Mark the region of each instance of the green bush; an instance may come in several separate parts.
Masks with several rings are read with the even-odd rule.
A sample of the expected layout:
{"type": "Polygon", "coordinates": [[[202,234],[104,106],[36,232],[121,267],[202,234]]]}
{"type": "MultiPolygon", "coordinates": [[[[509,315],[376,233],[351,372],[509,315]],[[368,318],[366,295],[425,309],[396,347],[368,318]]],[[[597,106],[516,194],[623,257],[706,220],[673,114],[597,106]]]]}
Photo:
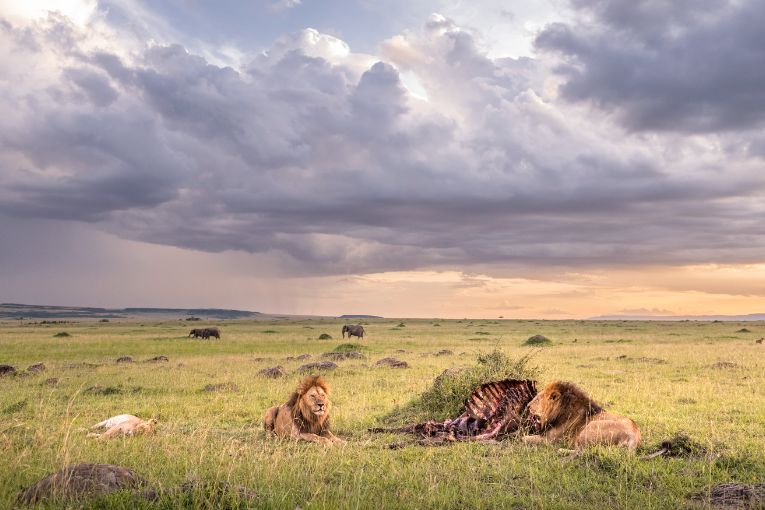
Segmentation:
{"type": "Polygon", "coordinates": [[[552,343],[550,339],[542,335],[538,334],[528,338],[523,345],[532,346],[539,346],[548,345],[552,343]]]}
{"type": "Polygon", "coordinates": [[[431,419],[440,420],[455,417],[464,412],[464,404],[474,389],[484,383],[506,379],[535,379],[540,370],[530,364],[531,354],[514,359],[496,349],[488,353],[479,355],[474,366],[461,369],[449,369],[436,378],[432,386],[421,395],[384,417],[383,421],[387,423],[409,423],[431,419]]]}
{"type": "Polygon", "coordinates": [[[59,332],[52,336],[56,337],[70,337],[71,335],[67,332],[63,331],[65,332],[59,332]]]}
{"type": "Polygon", "coordinates": [[[328,340],[332,339],[332,336],[327,333],[323,333],[319,336],[319,340],[328,340]]]}

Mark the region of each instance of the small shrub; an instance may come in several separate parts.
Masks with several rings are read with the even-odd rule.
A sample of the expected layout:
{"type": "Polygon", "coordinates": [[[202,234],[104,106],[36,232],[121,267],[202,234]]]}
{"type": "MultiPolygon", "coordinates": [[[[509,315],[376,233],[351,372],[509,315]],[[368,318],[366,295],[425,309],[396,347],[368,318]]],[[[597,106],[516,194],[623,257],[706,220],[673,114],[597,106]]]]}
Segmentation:
{"type": "Polygon", "coordinates": [[[332,336],[327,333],[323,333],[319,336],[319,340],[328,340],[332,339],[332,336]]]}
{"type": "Polygon", "coordinates": [[[420,421],[429,419],[440,420],[456,417],[464,411],[464,404],[474,389],[484,383],[506,379],[535,379],[540,369],[530,365],[530,355],[514,359],[496,349],[488,353],[479,355],[474,366],[463,369],[450,369],[438,376],[431,387],[418,397],[383,418],[386,423],[395,423],[420,421]]]}
{"type": "Polygon", "coordinates": [[[264,330],[260,332],[264,334],[273,334],[278,332],[275,330],[264,330]]]}
{"type": "Polygon", "coordinates": [[[530,337],[525,341],[523,345],[539,346],[548,345],[552,343],[550,339],[542,335],[538,334],[530,337]]]}
{"type": "Polygon", "coordinates": [[[402,322],[400,323],[395,327],[401,328],[405,327],[405,324],[402,322]]]}
{"type": "Polygon", "coordinates": [[[64,331],[65,332],[59,332],[52,336],[59,338],[64,337],[71,337],[71,336],[68,332],[64,331]]]}

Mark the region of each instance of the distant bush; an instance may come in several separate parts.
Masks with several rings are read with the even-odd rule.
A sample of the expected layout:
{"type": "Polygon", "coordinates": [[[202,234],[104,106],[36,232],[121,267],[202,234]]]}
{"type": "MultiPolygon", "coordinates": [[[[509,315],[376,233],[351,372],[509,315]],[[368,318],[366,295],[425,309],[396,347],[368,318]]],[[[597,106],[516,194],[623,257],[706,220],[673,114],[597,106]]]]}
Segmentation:
{"type": "Polygon", "coordinates": [[[65,332],[59,332],[52,336],[56,337],[69,337],[71,336],[68,332],[64,331],[65,332]]]}
{"type": "Polygon", "coordinates": [[[402,322],[400,323],[395,327],[401,328],[405,327],[405,324],[402,322]]]}
{"type": "Polygon", "coordinates": [[[429,419],[440,420],[456,417],[464,411],[464,404],[474,389],[484,383],[506,379],[535,379],[539,373],[539,369],[529,364],[531,357],[528,355],[513,359],[496,349],[488,353],[478,355],[476,365],[462,369],[449,369],[437,377],[430,388],[421,395],[383,418],[386,423],[407,423],[429,419]]]}
{"type": "Polygon", "coordinates": [[[273,334],[278,332],[275,330],[264,330],[260,332],[264,334],[273,334]]]}
{"type": "Polygon", "coordinates": [[[328,340],[332,339],[332,336],[327,333],[323,333],[319,336],[319,340],[328,340]]]}
{"type": "Polygon", "coordinates": [[[107,323],[110,322],[109,319],[100,319],[99,322],[103,323],[107,323]]]}
{"type": "Polygon", "coordinates": [[[550,339],[542,335],[538,334],[530,337],[525,341],[523,345],[538,346],[548,345],[552,343],[550,339]]]}
{"type": "Polygon", "coordinates": [[[351,352],[355,351],[364,350],[368,348],[361,344],[355,343],[344,343],[340,344],[333,349],[334,352],[351,352]]]}

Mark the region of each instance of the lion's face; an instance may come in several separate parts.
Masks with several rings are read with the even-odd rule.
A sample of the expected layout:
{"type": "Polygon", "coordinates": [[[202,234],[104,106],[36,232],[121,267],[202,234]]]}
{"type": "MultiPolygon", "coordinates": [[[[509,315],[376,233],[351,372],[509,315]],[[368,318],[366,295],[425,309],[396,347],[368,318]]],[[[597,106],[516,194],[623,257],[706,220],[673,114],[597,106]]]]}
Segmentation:
{"type": "Polygon", "coordinates": [[[300,400],[300,406],[304,416],[308,417],[312,415],[319,418],[329,415],[331,404],[324,389],[317,385],[315,385],[306,391],[302,396],[300,400]]]}
{"type": "Polygon", "coordinates": [[[136,428],[136,433],[150,434],[154,432],[157,423],[157,419],[151,419],[139,424],[136,428]]]}
{"type": "Polygon", "coordinates": [[[528,404],[528,409],[531,414],[539,417],[541,426],[543,426],[555,420],[560,413],[561,403],[561,393],[559,389],[553,385],[548,385],[542,392],[538,393],[532,401],[528,404]]]}

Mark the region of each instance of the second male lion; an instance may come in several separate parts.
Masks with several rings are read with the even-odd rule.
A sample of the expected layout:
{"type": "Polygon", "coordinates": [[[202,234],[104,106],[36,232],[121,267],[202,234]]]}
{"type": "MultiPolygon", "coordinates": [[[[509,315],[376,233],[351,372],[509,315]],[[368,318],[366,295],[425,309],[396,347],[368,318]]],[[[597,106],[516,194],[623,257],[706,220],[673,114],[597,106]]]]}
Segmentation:
{"type": "Polygon", "coordinates": [[[273,407],[267,410],[264,417],[264,428],[267,434],[272,433],[279,437],[286,438],[298,439],[325,444],[330,444],[334,442],[344,443],[343,439],[338,438],[331,433],[329,419],[331,404],[328,397],[330,390],[329,386],[321,376],[313,375],[304,378],[299,384],[296,390],[285,404],[273,407]]]}
{"type": "Polygon", "coordinates": [[[523,438],[524,443],[537,444],[556,441],[566,442],[578,449],[593,445],[612,445],[625,447],[634,452],[641,440],[640,430],[631,419],[614,413],[607,412],[578,387],[569,382],[556,381],[547,385],[528,405],[529,412],[539,417],[543,431],[541,435],[530,435],[523,438]]]}

